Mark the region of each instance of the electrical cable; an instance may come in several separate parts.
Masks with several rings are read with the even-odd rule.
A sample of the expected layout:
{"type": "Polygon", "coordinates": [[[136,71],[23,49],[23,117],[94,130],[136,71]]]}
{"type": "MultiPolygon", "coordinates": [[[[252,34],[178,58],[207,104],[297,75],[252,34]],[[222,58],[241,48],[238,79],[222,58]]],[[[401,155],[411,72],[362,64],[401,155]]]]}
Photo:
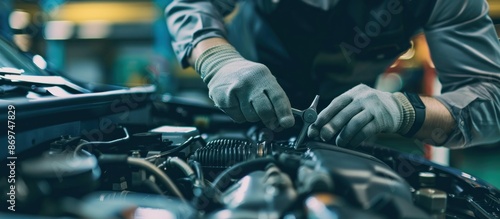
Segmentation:
{"type": "Polygon", "coordinates": [[[218,189],[221,191],[227,187],[227,184],[226,186],[222,186],[221,184],[227,182],[233,177],[240,174],[255,170],[263,169],[270,163],[274,163],[275,161],[276,160],[271,157],[267,157],[263,158],[259,158],[238,163],[228,168],[221,173],[219,175],[212,183],[211,189],[218,189]]]}
{"type": "Polygon", "coordinates": [[[128,138],[130,137],[126,127],[122,127],[123,130],[125,134],[125,137],[109,141],[89,141],[82,143],[75,147],[74,153],[75,157],[81,149],[85,146],[88,145],[105,144],[113,144],[122,141],[130,139],[128,138]]]}
{"type": "Polygon", "coordinates": [[[165,157],[171,154],[176,153],[181,151],[197,140],[203,140],[203,139],[200,134],[189,138],[183,143],[179,146],[172,149],[168,150],[156,155],[153,155],[149,157],[148,157],[144,159],[150,161],[160,158],[165,157]]]}
{"type": "Polygon", "coordinates": [[[162,171],[151,163],[143,159],[139,158],[128,157],[127,160],[127,164],[135,166],[140,167],[147,170],[156,176],[158,179],[160,181],[175,195],[181,199],[182,201],[186,202],[185,198],[184,197],[180,191],[170,178],[162,171]]]}

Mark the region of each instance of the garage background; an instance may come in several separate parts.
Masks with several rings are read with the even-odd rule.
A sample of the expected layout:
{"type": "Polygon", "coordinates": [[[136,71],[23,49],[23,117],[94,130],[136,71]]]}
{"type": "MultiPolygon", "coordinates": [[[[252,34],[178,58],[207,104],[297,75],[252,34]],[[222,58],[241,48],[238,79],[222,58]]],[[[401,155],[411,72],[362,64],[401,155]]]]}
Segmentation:
{"type": "MultiPolygon", "coordinates": [[[[150,83],[158,84],[159,92],[191,97],[198,101],[209,102],[204,85],[192,68],[181,69],[176,61],[169,42],[170,38],[164,22],[163,11],[171,0],[117,0],[113,1],[95,0],[2,0],[8,12],[2,14],[3,18],[13,30],[11,38],[22,50],[42,56],[35,61],[42,68],[52,68],[60,70],[67,77],[81,81],[88,81],[126,86],[135,86],[150,83]]],[[[419,142],[396,137],[382,135],[377,138],[377,143],[411,153],[421,154],[441,164],[456,167],[475,176],[482,178],[500,188],[500,174],[497,169],[500,165],[500,145],[487,145],[461,150],[450,151],[446,149],[429,146],[419,142]]],[[[424,36],[420,35],[413,40],[415,46],[405,54],[380,77],[376,88],[389,91],[396,91],[403,88],[429,95],[438,94],[440,89],[428,51],[424,36]]],[[[500,0],[490,0],[490,15],[496,25],[500,23],[500,0]]],[[[496,30],[500,30],[500,24],[496,30]]],[[[225,18],[230,20],[231,16],[225,18]]]]}

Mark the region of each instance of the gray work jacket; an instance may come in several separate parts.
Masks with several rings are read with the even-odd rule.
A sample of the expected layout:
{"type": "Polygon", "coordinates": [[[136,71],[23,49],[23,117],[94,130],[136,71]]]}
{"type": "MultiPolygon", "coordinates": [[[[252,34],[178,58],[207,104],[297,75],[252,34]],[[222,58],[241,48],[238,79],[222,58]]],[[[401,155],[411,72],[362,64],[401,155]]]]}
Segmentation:
{"type": "MultiPolygon", "coordinates": [[[[441,95],[435,97],[443,103],[451,113],[457,124],[457,128],[448,137],[443,146],[454,148],[461,148],[477,145],[498,143],[500,139],[500,46],[496,32],[488,14],[489,8],[486,0],[436,0],[426,22],[419,27],[425,34],[436,70],[442,86],[441,95]]],[[[226,32],[223,17],[232,12],[236,4],[236,0],[178,0],[171,3],[166,10],[167,24],[173,39],[172,45],[177,56],[183,66],[187,66],[186,58],[190,56],[192,48],[199,42],[210,37],[226,37],[226,32]]],[[[333,9],[344,0],[301,0],[306,4],[327,11],[333,9]]],[[[271,13],[279,1],[273,0],[258,0],[257,4],[263,13],[271,13]]],[[[387,62],[380,67],[360,67],[360,73],[368,75],[378,75],[391,63],[387,62]]],[[[396,13],[401,0],[381,0],[387,2],[389,12],[396,13]]],[[[346,44],[343,45],[349,53],[356,52],[346,44]]]]}

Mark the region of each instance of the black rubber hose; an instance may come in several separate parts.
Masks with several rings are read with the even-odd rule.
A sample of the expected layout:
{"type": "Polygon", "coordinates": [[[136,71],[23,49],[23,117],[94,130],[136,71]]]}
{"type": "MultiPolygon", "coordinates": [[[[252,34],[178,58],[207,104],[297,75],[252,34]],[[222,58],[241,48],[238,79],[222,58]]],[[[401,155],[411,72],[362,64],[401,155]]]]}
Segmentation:
{"type": "Polygon", "coordinates": [[[222,191],[229,186],[229,182],[232,177],[240,176],[244,174],[247,174],[252,171],[261,170],[265,168],[268,164],[276,162],[274,158],[268,157],[263,158],[259,158],[238,163],[228,168],[221,173],[219,175],[212,183],[212,189],[217,189],[222,191]]]}
{"type": "Polygon", "coordinates": [[[165,162],[171,166],[177,166],[186,176],[191,177],[191,176],[194,177],[195,175],[195,173],[190,166],[186,162],[181,159],[177,157],[169,157],[165,162]]]}
{"type": "Polygon", "coordinates": [[[201,164],[197,161],[193,160],[190,160],[189,163],[190,166],[192,167],[196,174],[196,176],[201,183],[204,183],[205,181],[203,171],[201,164]]]}
{"type": "Polygon", "coordinates": [[[213,140],[207,143],[205,147],[201,147],[196,150],[191,158],[201,163],[203,167],[220,168],[229,168],[233,164],[253,159],[257,157],[262,157],[266,155],[258,155],[257,145],[253,142],[249,140],[233,139],[219,139],[213,140]]]}

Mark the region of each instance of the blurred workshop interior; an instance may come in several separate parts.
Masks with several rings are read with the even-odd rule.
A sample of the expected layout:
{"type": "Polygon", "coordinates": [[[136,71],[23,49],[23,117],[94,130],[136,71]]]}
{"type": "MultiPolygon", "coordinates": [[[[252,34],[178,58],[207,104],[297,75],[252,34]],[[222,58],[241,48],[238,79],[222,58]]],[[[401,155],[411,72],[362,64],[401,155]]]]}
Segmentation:
{"type": "MultiPolygon", "coordinates": [[[[6,36],[14,41],[21,50],[39,55],[35,62],[41,68],[52,68],[60,70],[67,77],[81,81],[88,81],[126,86],[135,86],[152,83],[157,84],[159,92],[185,96],[197,101],[209,101],[205,91],[206,87],[192,68],[182,69],[179,65],[172,50],[163,12],[171,0],[1,0],[8,7],[1,10],[10,10],[10,13],[1,13],[2,22],[8,22],[12,32],[6,36]]],[[[403,55],[378,79],[377,89],[393,92],[403,90],[429,95],[439,94],[440,86],[429,54],[424,35],[419,35],[413,39],[413,47],[403,55]]],[[[392,136],[381,136],[378,140],[386,145],[410,152],[420,153],[442,164],[453,166],[478,177],[482,178],[500,188],[500,175],[497,168],[500,164],[500,147],[493,145],[450,151],[446,149],[426,146],[424,150],[416,150],[410,145],[423,144],[419,142],[404,140],[394,140],[392,136]]],[[[497,33],[500,29],[500,0],[487,0],[490,4],[490,15],[497,26],[497,33]]],[[[231,20],[231,15],[225,19],[231,20]]]]}

